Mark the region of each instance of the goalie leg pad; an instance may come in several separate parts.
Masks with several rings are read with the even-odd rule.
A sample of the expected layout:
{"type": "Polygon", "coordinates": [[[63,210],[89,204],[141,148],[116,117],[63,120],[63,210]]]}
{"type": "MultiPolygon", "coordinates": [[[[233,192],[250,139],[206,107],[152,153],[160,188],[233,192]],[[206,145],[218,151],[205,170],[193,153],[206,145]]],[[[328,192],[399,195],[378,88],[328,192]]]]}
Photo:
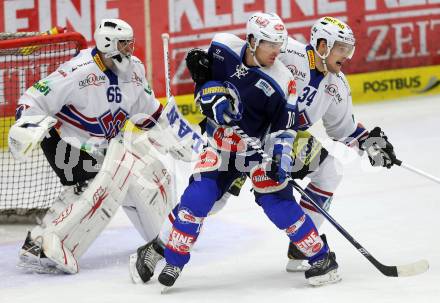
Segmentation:
{"type": "Polygon", "coordinates": [[[112,140],[102,167],[100,171],[84,192],[76,199],[68,201],[68,205],[47,227],[43,229],[43,241],[44,253],[56,263],[59,265],[59,269],[69,273],[75,273],[78,269],[76,260],[84,253],[93,241],[105,227],[116,212],[126,194],[130,181],[130,175],[137,169],[143,168],[145,164],[141,165],[136,160],[140,158],[135,156],[126,150],[121,142],[117,140],[112,140]]]}
{"type": "Polygon", "coordinates": [[[144,180],[148,181],[149,186],[144,186],[145,182],[134,182],[130,186],[128,193],[123,203],[123,208],[130,220],[147,243],[156,237],[164,220],[168,214],[176,204],[176,199],[173,190],[174,179],[160,160],[152,162],[148,167],[139,172],[144,180]]]}

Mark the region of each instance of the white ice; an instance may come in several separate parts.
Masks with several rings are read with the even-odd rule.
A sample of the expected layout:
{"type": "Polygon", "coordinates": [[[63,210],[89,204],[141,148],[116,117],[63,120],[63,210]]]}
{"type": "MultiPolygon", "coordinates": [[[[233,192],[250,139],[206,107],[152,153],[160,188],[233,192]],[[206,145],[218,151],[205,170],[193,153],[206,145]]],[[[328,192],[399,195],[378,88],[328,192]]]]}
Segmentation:
{"type": "MultiPolygon", "coordinates": [[[[208,219],[188,264],[173,288],[165,295],[160,294],[161,288],[155,277],[145,285],[133,285],[128,275],[128,256],[143,242],[121,210],[116,217],[80,261],[80,274],[55,276],[23,273],[15,267],[18,252],[29,226],[0,226],[0,303],[33,302],[94,302],[151,302],[303,302],[370,302],[439,302],[440,296],[440,240],[438,231],[440,227],[440,185],[399,167],[389,169],[371,169],[366,158],[360,159],[338,144],[334,150],[343,163],[345,177],[334,198],[331,213],[344,228],[381,262],[388,265],[406,264],[421,259],[430,261],[430,270],[422,275],[405,278],[387,278],[378,271],[328,223],[324,224],[321,231],[326,233],[332,250],[336,252],[343,280],[337,284],[315,288],[307,285],[302,273],[286,273],[285,268],[287,244],[287,236],[273,226],[254,202],[247,183],[239,198],[232,199],[220,213],[208,219]]],[[[394,145],[397,155],[403,162],[440,177],[440,136],[438,132],[440,123],[440,95],[378,104],[356,106],[354,110],[357,119],[370,129],[377,125],[381,126],[394,145]]],[[[313,130],[321,137],[323,133],[319,127],[313,130]]],[[[186,179],[181,179],[179,189],[185,184],[186,179]]]]}

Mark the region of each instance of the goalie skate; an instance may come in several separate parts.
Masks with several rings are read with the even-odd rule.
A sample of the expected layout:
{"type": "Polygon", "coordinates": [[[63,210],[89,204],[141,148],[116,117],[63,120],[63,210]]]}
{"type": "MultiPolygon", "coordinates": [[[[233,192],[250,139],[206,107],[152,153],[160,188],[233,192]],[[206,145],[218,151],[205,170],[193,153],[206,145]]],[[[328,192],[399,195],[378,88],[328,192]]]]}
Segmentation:
{"type": "Polygon", "coordinates": [[[63,272],[56,268],[56,264],[51,260],[46,257],[40,245],[31,239],[31,234],[29,231],[20,252],[19,261],[16,267],[28,272],[33,272],[43,274],[59,274],[63,272]]]}
{"type": "Polygon", "coordinates": [[[136,254],[131,254],[129,264],[130,274],[133,282],[137,284],[140,283],[145,283],[149,281],[153,275],[156,266],[158,262],[162,259],[164,254],[163,249],[158,242],[157,238],[156,238],[145,245],[138,248],[136,254]]]}

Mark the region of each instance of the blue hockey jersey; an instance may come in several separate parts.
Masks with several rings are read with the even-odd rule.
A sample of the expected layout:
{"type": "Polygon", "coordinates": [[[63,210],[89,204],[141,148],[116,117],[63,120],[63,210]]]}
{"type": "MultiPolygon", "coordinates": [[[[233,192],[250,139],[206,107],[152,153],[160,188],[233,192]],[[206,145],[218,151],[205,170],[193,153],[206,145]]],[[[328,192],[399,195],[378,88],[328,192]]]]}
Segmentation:
{"type": "Polygon", "coordinates": [[[292,75],[286,66],[277,59],[273,65],[269,67],[249,67],[244,64],[244,58],[247,46],[246,42],[234,35],[226,33],[216,34],[208,50],[208,54],[212,60],[212,79],[223,82],[227,86],[233,89],[240,99],[243,106],[243,112],[242,119],[236,123],[240,127],[250,136],[256,138],[261,139],[268,133],[275,134],[287,131],[295,135],[294,125],[296,108],[296,84],[292,75]]]}

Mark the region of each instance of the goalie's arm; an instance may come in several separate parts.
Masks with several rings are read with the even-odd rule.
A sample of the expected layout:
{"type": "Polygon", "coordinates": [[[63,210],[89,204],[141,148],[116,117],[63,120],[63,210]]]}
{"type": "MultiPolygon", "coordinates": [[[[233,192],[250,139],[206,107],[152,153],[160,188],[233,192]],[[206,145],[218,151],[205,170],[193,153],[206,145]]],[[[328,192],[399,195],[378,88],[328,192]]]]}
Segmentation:
{"type": "Polygon", "coordinates": [[[62,68],[69,70],[67,66],[63,65],[58,69],[45,78],[40,80],[27,89],[24,94],[20,97],[16,111],[16,121],[9,131],[8,142],[10,150],[15,159],[20,160],[26,160],[32,151],[41,141],[47,133],[49,129],[55,125],[57,120],[53,118],[57,112],[59,112],[65,103],[73,88],[73,75],[63,71],[60,72],[62,68]]]}
{"type": "Polygon", "coordinates": [[[14,158],[19,161],[25,161],[30,155],[32,151],[42,140],[48,132],[50,128],[56,124],[57,120],[49,116],[39,115],[33,116],[23,116],[10,128],[8,136],[8,142],[9,148],[14,158]]]}

